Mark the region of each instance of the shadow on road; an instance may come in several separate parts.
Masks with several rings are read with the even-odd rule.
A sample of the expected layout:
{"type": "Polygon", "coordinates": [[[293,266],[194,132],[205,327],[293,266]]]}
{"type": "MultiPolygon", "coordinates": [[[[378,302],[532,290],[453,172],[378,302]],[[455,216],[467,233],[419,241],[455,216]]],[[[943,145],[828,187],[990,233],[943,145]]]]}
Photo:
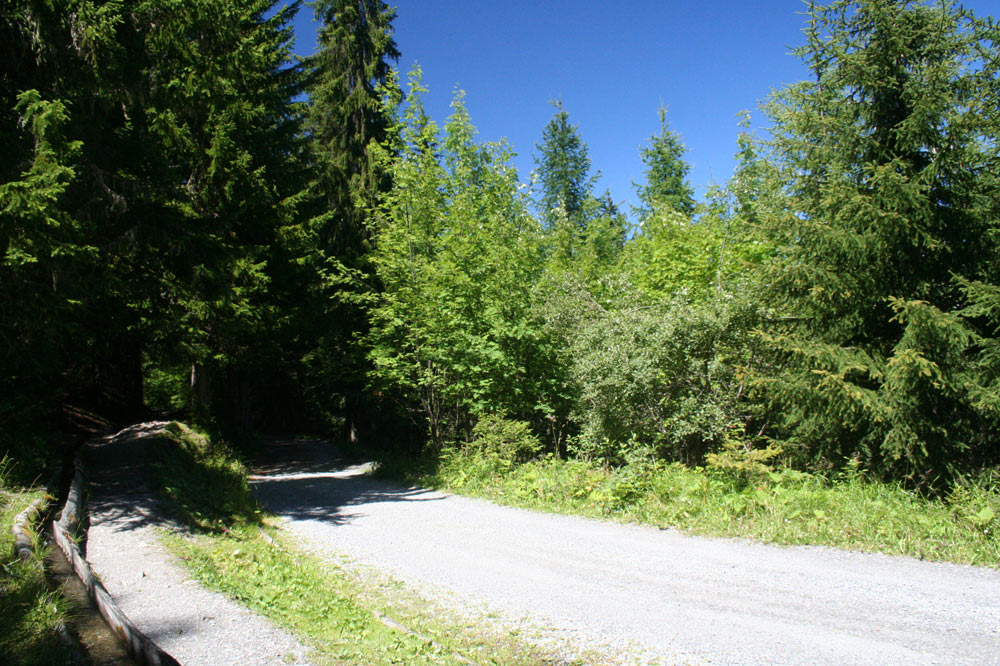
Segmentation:
{"type": "MultiPolygon", "coordinates": [[[[95,440],[83,450],[84,472],[89,485],[87,507],[87,517],[90,522],[109,522],[115,531],[129,531],[151,525],[177,528],[177,524],[152,492],[149,464],[155,440],[134,437],[145,433],[143,429],[138,426],[124,430],[116,436],[95,440]]],[[[153,430],[144,424],[145,430],[153,430]]]]}
{"type": "Polygon", "coordinates": [[[313,472],[322,472],[345,467],[351,464],[351,460],[342,454],[336,446],[326,440],[304,439],[281,439],[271,438],[260,446],[254,454],[250,466],[252,474],[260,476],[313,472]]]}
{"type": "Polygon", "coordinates": [[[372,478],[368,475],[370,464],[354,464],[327,442],[312,440],[282,440],[269,445],[252,467],[251,485],[263,505],[276,514],[295,519],[317,520],[334,524],[344,524],[361,514],[349,511],[349,507],[380,502],[423,502],[441,499],[441,494],[422,488],[410,488],[372,478]]]}

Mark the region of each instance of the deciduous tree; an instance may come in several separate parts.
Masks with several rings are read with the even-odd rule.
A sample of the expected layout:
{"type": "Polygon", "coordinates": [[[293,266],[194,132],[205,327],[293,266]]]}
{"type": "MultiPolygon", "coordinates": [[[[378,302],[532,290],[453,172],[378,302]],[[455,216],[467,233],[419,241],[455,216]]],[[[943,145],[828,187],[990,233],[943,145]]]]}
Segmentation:
{"type": "Polygon", "coordinates": [[[426,425],[432,444],[439,446],[446,441],[467,438],[478,417],[486,412],[531,419],[539,401],[538,388],[546,378],[537,376],[537,331],[531,322],[530,291],[541,267],[537,246],[537,230],[519,188],[516,171],[509,165],[510,151],[504,144],[479,145],[460,95],[442,136],[426,114],[421,101],[419,70],[412,75],[401,126],[390,134],[398,135],[401,141],[382,153],[394,183],[373,212],[377,236],[372,260],[383,288],[370,308],[371,328],[368,336],[374,386],[414,405],[413,416],[426,425]]]}

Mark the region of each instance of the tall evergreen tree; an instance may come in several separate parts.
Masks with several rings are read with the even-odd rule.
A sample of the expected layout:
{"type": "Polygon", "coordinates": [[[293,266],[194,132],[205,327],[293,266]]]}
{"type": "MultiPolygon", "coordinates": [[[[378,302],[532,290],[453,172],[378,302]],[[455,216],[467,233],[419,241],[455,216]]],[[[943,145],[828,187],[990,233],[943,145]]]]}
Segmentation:
{"type": "Polygon", "coordinates": [[[278,290],[284,272],[283,229],[296,224],[304,193],[304,164],[300,142],[301,116],[293,101],[302,91],[302,71],[291,61],[291,20],[300,5],[294,3],[277,8],[272,0],[198,0],[179,13],[151,5],[145,47],[155,51],[160,64],[149,73],[147,108],[152,120],[152,131],[169,158],[167,209],[155,228],[148,229],[147,241],[163,254],[164,286],[180,337],[172,336],[192,365],[192,403],[196,412],[218,417],[242,429],[249,426],[256,378],[262,365],[272,359],[284,302],[278,290]]]}
{"type": "Polygon", "coordinates": [[[555,104],[557,111],[543,130],[542,142],[536,146],[538,153],[535,158],[541,190],[538,205],[544,223],[550,228],[558,224],[559,211],[571,225],[580,230],[585,229],[584,208],[588,197],[592,196],[592,188],[596,179],[590,176],[591,163],[586,145],[583,141],[576,126],[569,124],[569,116],[560,101],[555,104]]]}
{"type": "Polygon", "coordinates": [[[622,268],[631,273],[632,282],[649,296],[670,298],[681,292],[698,299],[708,293],[718,253],[718,229],[708,224],[694,224],[695,203],[693,190],[686,180],[690,167],[683,159],[685,150],[679,136],[668,128],[665,109],[660,108],[660,134],[651,136],[648,145],[642,148],[640,154],[645,167],[644,182],[634,185],[641,205],[633,209],[638,218],[638,232],[627,246],[622,268]]]}
{"type": "Polygon", "coordinates": [[[314,5],[317,19],[322,23],[318,33],[318,52],[308,61],[312,69],[308,126],[316,155],[320,195],[326,214],[318,240],[324,250],[341,258],[356,257],[365,251],[366,227],[362,205],[386,187],[385,175],[377,172],[368,157],[368,147],[384,140],[389,121],[378,89],[389,80],[390,63],[400,56],[393,38],[392,22],[396,12],[381,0],[318,0],[314,5]]]}
{"type": "Polygon", "coordinates": [[[397,85],[389,63],[399,57],[391,28],[396,12],[381,0],[321,0],[313,5],[320,25],[317,53],[308,60],[310,71],[309,99],[307,125],[316,173],[312,220],[302,242],[304,278],[315,287],[299,302],[295,319],[302,370],[299,376],[306,386],[304,398],[315,418],[327,426],[342,420],[347,437],[355,437],[367,421],[364,390],[367,361],[354,341],[367,327],[366,317],[356,302],[357,293],[373,288],[369,256],[372,246],[367,210],[390,185],[388,174],[371,159],[370,150],[386,140],[393,110],[383,99],[384,89],[397,85]]]}
{"type": "Polygon", "coordinates": [[[197,380],[216,373],[216,386],[196,380],[206,403],[231,403],[230,415],[239,421],[247,415],[249,370],[251,346],[274,337],[268,332],[277,311],[272,289],[283,261],[278,229],[293,222],[302,187],[298,114],[291,100],[301,92],[301,74],[290,62],[290,20],[298,5],[277,8],[267,0],[189,2],[182,13],[154,0],[132,4],[78,0],[56,10],[42,3],[21,2],[5,20],[4,31],[17,39],[5,45],[19,71],[4,76],[4,94],[19,100],[2,132],[18,155],[2,186],[5,218],[25,221],[4,228],[5,286],[26,297],[39,284],[53,285],[36,294],[36,322],[52,322],[22,339],[41,353],[27,355],[29,370],[51,365],[46,393],[92,396],[111,386],[132,410],[142,403],[142,353],[195,363],[197,380]]]}
{"type": "Polygon", "coordinates": [[[835,464],[853,456],[883,472],[927,483],[996,448],[996,433],[987,428],[972,396],[977,379],[969,373],[979,323],[959,315],[966,301],[959,278],[992,282],[991,262],[997,255],[1000,127],[997,34],[994,26],[949,3],[917,3],[886,0],[840,1],[810,9],[806,45],[797,51],[816,79],[792,86],[777,95],[768,107],[775,125],[771,144],[781,165],[791,210],[766,222],[778,252],[764,276],[787,327],[773,331],[769,339],[785,357],[788,370],[768,383],[788,449],[835,464]]]}
{"type": "Polygon", "coordinates": [[[5,340],[2,363],[6,371],[0,382],[0,423],[22,423],[37,434],[58,425],[61,401],[83,399],[89,407],[105,406],[108,388],[114,385],[113,403],[133,412],[142,401],[137,315],[130,305],[149,279],[130,279],[134,262],[122,260],[130,251],[129,202],[137,187],[136,167],[144,150],[130,122],[136,98],[135,78],[141,67],[133,28],[121,3],[104,3],[78,0],[55,7],[35,2],[11,2],[1,14],[0,145],[6,155],[0,176],[0,336],[5,340]]]}
{"type": "Polygon", "coordinates": [[[641,155],[645,168],[645,183],[635,185],[638,198],[642,205],[636,210],[642,222],[657,209],[663,207],[676,211],[687,217],[693,215],[695,207],[694,191],[686,179],[691,167],[683,160],[685,149],[679,135],[670,130],[666,118],[666,109],[661,108],[659,112],[660,116],[660,133],[650,137],[648,146],[641,149],[641,155]]]}
{"type": "Polygon", "coordinates": [[[601,272],[617,258],[627,234],[627,221],[607,191],[599,197],[593,195],[593,187],[599,175],[590,176],[591,163],[587,146],[583,141],[576,126],[569,124],[569,116],[560,102],[556,102],[556,113],[543,130],[542,143],[536,146],[538,153],[535,157],[540,190],[537,206],[543,225],[547,250],[555,265],[564,268],[572,267],[576,270],[593,276],[601,272]]]}

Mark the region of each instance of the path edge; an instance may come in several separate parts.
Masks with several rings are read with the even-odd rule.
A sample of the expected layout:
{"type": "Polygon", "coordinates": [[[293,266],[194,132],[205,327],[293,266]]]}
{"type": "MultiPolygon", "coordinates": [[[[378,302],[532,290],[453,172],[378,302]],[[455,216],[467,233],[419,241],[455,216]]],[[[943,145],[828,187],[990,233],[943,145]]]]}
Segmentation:
{"type": "Polygon", "coordinates": [[[67,475],[72,471],[72,478],[66,500],[59,518],[52,523],[52,530],[55,541],[71,565],[74,572],[84,585],[102,617],[113,632],[124,645],[130,656],[141,666],[180,666],[178,661],[141,632],[119,607],[93,570],[77,543],[86,509],[85,493],[87,486],[79,453],[72,460],[72,470],[66,470],[67,475]]]}
{"type": "MultiPolygon", "coordinates": [[[[33,501],[15,517],[10,530],[14,538],[13,549],[14,556],[23,561],[29,561],[36,553],[36,539],[33,535],[33,531],[37,531],[49,515],[52,501],[57,497],[63,470],[58,468],[46,486],[42,496],[33,501]]],[[[59,638],[69,650],[71,663],[77,666],[82,666],[89,663],[80,644],[65,622],[61,622],[54,628],[59,638]]],[[[37,565],[44,569],[44,565],[39,559],[37,565]]]]}

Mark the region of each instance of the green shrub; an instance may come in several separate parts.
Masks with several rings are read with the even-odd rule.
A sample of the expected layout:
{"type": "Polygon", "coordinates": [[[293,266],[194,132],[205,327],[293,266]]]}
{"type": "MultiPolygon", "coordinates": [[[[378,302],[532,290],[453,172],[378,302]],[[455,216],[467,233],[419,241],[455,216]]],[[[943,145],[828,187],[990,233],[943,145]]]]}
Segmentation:
{"type": "Polygon", "coordinates": [[[173,422],[166,426],[155,452],[153,468],[160,491],[179,514],[194,527],[210,531],[225,531],[237,524],[259,523],[260,509],[250,490],[245,468],[228,447],[194,431],[184,424],[173,422]]]}
{"type": "Polygon", "coordinates": [[[473,428],[472,439],[465,447],[470,453],[495,460],[500,467],[508,469],[518,463],[522,463],[538,455],[542,448],[541,443],[527,422],[505,418],[495,415],[488,414],[481,417],[473,428]]]}
{"type": "Polygon", "coordinates": [[[768,476],[774,473],[773,465],[782,453],[781,447],[769,442],[765,448],[753,448],[743,435],[741,429],[734,427],[727,434],[721,450],[706,455],[706,464],[708,468],[731,476],[738,481],[745,484],[768,476]]]}
{"type": "Polygon", "coordinates": [[[615,465],[623,463],[631,442],[642,442],[651,447],[659,458],[699,465],[707,452],[721,446],[732,426],[742,426],[749,418],[744,382],[756,339],[749,332],[758,318],[756,306],[725,294],[711,302],[692,306],[681,299],[649,305],[623,298],[615,309],[608,309],[580,324],[571,344],[572,360],[571,375],[580,392],[574,415],[581,428],[575,453],[615,465]]]}

